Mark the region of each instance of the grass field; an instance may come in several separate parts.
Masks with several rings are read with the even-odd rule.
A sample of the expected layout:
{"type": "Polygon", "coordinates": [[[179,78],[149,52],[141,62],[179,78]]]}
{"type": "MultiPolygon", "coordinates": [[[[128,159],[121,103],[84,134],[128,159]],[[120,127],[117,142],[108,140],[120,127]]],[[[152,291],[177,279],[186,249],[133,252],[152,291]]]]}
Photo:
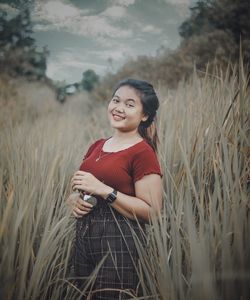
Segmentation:
{"type": "MultiPolygon", "coordinates": [[[[152,218],[152,224],[148,229],[148,246],[145,250],[138,245],[141,259],[139,271],[144,293],[143,299],[164,299],[168,300],[201,299],[250,299],[250,245],[249,241],[250,225],[250,120],[249,116],[250,104],[249,82],[242,68],[239,72],[230,70],[225,74],[207,74],[201,79],[195,73],[188,83],[180,83],[177,91],[168,91],[163,86],[156,87],[162,103],[158,118],[158,126],[161,143],[159,153],[163,174],[164,194],[164,209],[160,218],[152,218]]],[[[70,256],[74,234],[74,220],[66,206],[65,201],[70,192],[69,183],[71,176],[78,167],[88,146],[93,140],[110,134],[104,105],[79,98],[64,106],[51,104],[49,99],[53,94],[47,94],[44,105],[36,106],[38,87],[22,98],[8,80],[0,80],[0,105],[1,109],[0,140],[0,299],[80,299],[81,292],[76,289],[70,277],[70,256]]],[[[41,92],[38,96],[42,99],[45,94],[41,92]]]]}

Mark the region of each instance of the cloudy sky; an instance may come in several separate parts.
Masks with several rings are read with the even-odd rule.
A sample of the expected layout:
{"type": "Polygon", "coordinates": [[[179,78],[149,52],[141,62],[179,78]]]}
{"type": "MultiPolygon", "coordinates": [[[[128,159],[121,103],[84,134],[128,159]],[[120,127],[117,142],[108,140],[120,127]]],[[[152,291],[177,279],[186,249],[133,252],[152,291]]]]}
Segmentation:
{"type": "Polygon", "coordinates": [[[32,15],[32,19],[34,23],[34,36],[39,47],[47,45],[50,52],[47,68],[47,75],[56,80],[65,80],[69,83],[80,81],[82,77],[82,73],[88,69],[93,69],[98,75],[103,75],[108,71],[116,71],[127,59],[135,57],[139,55],[156,55],[158,49],[163,46],[173,49],[177,47],[180,41],[178,33],[178,28],[183,21],[189,16],[189,7],[194,4],[197,0],[46,0],[37,0],[33,8],[32,15]]]}

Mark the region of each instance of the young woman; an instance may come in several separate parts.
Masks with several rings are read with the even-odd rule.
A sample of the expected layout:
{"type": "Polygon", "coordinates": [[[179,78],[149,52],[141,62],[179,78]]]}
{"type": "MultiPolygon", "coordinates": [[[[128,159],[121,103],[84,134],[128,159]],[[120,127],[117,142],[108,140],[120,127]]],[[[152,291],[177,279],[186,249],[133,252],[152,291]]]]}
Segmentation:
{"type": "Polygon", "coordinates": [[[153,211],[160,211],[162,204],[162,176],[156,153],[157,132],[154,122],[159,103],[157,96],[152,85],[145,81],[129,79],[120,82],[115,89],[111,100],[108,106],[108,117],[111,125],[114,129],[113,137],[97,140],[88,150],[78,171],[73,176],[71,182],[71,188],[89,195],[94,195],[97,200],[97,205],[93,206],[89,202],[82,199],[79,194],[71,194],[69,198],[73,211],[73,215],[77,218],[75,254],[74,258],[76,277],[88,278],[97,266],[99,266],[93,289],[93,299],[124,299],[131,298],[131,295],[138,296],[139,284],[137,264],[138,260],[138,254],[136,250],[135,237],[143,241],[141,233],[145,223],[149,222],[150,216],[153,211]]]}

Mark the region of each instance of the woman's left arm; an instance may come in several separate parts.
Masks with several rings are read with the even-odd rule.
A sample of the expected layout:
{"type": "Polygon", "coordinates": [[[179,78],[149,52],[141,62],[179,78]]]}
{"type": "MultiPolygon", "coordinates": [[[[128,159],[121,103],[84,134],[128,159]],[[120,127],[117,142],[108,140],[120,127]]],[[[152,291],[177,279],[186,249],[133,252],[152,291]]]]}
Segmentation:
{"type": "MultiPolygon", "coordinates": [[[[116,210],[125,215],[129,218],[142,220],[148,222],[152,213],[159,213],[162,207],[162,181],[160,175],[156,174],[149,174],[151,175],[146,175],[141,179],[135,182],[135,191],[136,197],[129,196],[118,191],[117,195],[117,199],[111,204],[116,210]]],[[[107,197],[106,193],[103,198],[107,197]]]]}
{"type": "MultiPolygon", "coordinates": [[[[162,180],[160,175],[156,174],[151,174],[143,176],[143,178],[135,182],[135,197],[127,195],[118,191],[116,200],[110,205],[125,216],[131,219],[136,220],[134,219],[143,220],[144,222],[148,222],[152,213],[159,213],[161,209],[162,205],[162,180]]],[[[101,196],[104,200],[113,191],[112,187],[108,186],[100,181],[90,173],[82,171],[77,171],[74,175],[71,181],[71,185],[73,189],[78,189],[83,190],[91,194],[95,194],[101,196]]]]}

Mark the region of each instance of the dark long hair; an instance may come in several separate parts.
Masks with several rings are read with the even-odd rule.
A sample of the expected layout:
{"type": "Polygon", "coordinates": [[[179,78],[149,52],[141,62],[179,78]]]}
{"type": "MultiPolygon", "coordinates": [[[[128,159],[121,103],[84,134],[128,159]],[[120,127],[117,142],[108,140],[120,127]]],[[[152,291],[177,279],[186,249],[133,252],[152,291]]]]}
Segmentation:
{"type": "Polygon", "coordinates": [[[152,84],[151,84],[146,81],[129,78],[119,82],[114,89],[113,96],[118,89],[123,86],[128,86],[134,89],[137,93],[140,98],[143,108],[144,114],[149,118],[145,121],[141,121],[140,126],[139,124],[138,130],[139,134],[143,137],[154,150],[157,151],[157,146],[159,142],[157,131],[156,122],[156,114],[159,107],[159,101],[152,84]]]}

